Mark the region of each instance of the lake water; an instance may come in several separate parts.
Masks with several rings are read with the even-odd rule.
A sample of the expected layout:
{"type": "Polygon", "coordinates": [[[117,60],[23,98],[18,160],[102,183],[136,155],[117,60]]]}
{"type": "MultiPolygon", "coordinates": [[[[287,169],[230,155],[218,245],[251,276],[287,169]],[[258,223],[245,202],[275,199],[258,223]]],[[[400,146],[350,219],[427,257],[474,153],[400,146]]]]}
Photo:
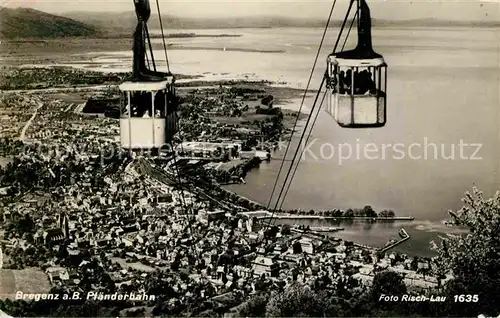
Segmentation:
{"type": "MultiPolygon", "coordinates": [[[[447,210],[460,208],[464,192],[476,185],[489,196],[499,189],[499,161],[500,51],[500,29],[466,28],[417,28],[397,29],[385,27],[373,29],[375,50],[384,56],[388,64],[388,122],[384,128],[365,130],[341,129],[324,111],[320,114],[310,141],[314,143],[300,165],[282,208],[325,209],[371,206],[375,209],[392,209],[399,215],[412,215],[417,221],[404,225],[413,238],[397,249],[426,254],[429,239],[435,237],[436,233],[451,230],[441,225],[441,221],[447,218],[447,210]],[[368,156],[362,152],[368,143],[372,149],[368,156]],[[349,147],[352,152],[351,158],[340,160],[339,155],[346,157],[349,147]],[[395,144],[400,144],[398,153],[395,144]]],[[[242,37],[172,39],[173,47],[168,51],[172,72],[184,74],[204,74],[209,78],[245,78],[288,82],[290,86],[305,87],[322,33],[321,29],[239,29],[235,30],[168,30],[168,33],[238,34],[242,37]],[[269,53],[252,52],[259,51],[280,51],[269,53]]],[[[267,204],[280,164],[280,160],[274,160],[248,175],[245,185],[237,185],[228,187],[250,198],[267,204]]],[[[349,225],[339,236],[366,244],[382,245],[391,237],[396,236],[400,223],[367,225],[361,224],[349,225]]],[[[112,70],[131,70],[131,52],[111,52],[104,54],[89,54],[89,67],[112,70]]],[[[326,56],[333,46],[337,31],[331,30],[315,71],[311,88],[317,88],[324,70],[326,56]]],[[[157,51],[156,59],[163,59],[163,51],[157,51]]],[[[348,41],[347,48],[352,47],[355,39],[348,41]]],[[[274,155],[281,159],[284,150],[274,155]]],[[[298,108],[297,101],[289,107],[298,108]]],[[[312,106],[309,99],[306,107],[312,106]]]]}

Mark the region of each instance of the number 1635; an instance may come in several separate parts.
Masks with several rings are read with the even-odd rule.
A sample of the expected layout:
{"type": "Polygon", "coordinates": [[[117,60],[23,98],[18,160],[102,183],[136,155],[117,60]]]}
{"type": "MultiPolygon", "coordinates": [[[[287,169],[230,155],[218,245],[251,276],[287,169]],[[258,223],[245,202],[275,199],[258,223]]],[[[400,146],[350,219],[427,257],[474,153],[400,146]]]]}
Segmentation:
{"type": "Polygon", "coordinates": [[[454,295],[454,302],[478,302],[479,298],[478,299],[478,295],[473,295],[467,294],[469,295],[454,295]]]}

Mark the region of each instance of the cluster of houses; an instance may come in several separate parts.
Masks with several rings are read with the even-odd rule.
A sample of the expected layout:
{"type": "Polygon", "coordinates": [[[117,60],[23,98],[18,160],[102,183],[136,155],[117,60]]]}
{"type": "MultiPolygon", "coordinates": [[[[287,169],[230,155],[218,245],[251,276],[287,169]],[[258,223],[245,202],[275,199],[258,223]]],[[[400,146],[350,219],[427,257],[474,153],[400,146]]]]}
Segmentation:
{"type": "MultiPolygon", "coordinates": [[[[375,272],[389,267],[405,275],[406,283],[412,286],[428,288],[440,284],[436,279],[428,277],[430,264],[427,260],[417,261],[409,257],[387,254],[381,259],[375,251],[335,238],[304,233],[300,234],[289,233],[278,227],[273,231],[249,214],[226,210],[215,210],[204,200],[184,191],[182,195],[166,184],[161,184],[127,166],[125,170],[113,176],[96,176],[85,172],[84,181],[55,189],[61,201],[46,204],[54,198],[46,193],[3,207],[3,222],[9,222],[13,210],[20,214],[32,214],[35,226],[32,244],[19,236],[9,237],[7,252],[16,247],[27,249],[31,246],[44,246],[59,252],[59,260],[52,258],[44,260],[44,267],[52,284],[77,288],[85,278],[85,268],[97,261],[97,266],[109,275],[115,287],[121,290],[141,293],[148,289],[147,280],[158,272],[166,272],[177,296],[171,298],[172,303],[189,303],[193,298],[218,300],[224,294],[237,292],[243,300],[258,289],[259,283],[266,282],[270,288],[281,288],[298,280],[313,285],[322,283],[333,288],[338,282],[348,282],[354,287],[372,282],[375,272]],[[195,207],[188,214],[184,207],[186,199],[195,207]],[[96,178],[103,178],[101,183],[90,182],[96,178]],[[174,275],[182,270],[186,275],[174,275]]],[[[86,132],[85,140],[94,140],[102,146],[106,132],[113,133],[113,126],[87,127],[84,123],[75,129],[86,132]]],[[[232,144],[214,144],[188,143],[182,146],[194,153],[201,148],[231,147],[232,144]]],[[[78,135],[62,133],[61,137],[53,140],[70,144],[82,141],[78,135]]],[[[94,281],[96,290],[104,288],[94,281]]]]}
{"type": "MultiPolygon", "coordinates": [[[[389,267],[403,274],[408,285],[425,288],[437,286],[438,282],[426,272],[430,265],[428,261],[419,261],[417,265],[412,258],[390,254],[380,259],[374,251],[341,240],[304,233],[295,234],[279,228],[270,236],[268,227],[250,213],[238,213],[227,210],[214,210],[193,194],[184,193],[198,208],[194,210],[194,215],[186,213],[179,193],[166,185],[159,186],[147,177],[141,176],[131,168],[114,177],[104,177],[104,183],[98,188],[87,182],[57,189],[62,200],[55,203],[55,209],[46,208],[47,201],[39,197],[32,197],[7,208],[22,213],[34,213],[36,225],[33,244],[60,251],[62,246],[67,251],[59,261],[53,258],[45,260],[44,267],[52,284],[74,288],[78,288],[87,275],[81,269],[97,258],[99,266],[110,276],[115,287],[122,291],[143,292],[148,288],[148,279],[158,271],[176,272],[183,271],[187,276],[172,275],[171,279],[177,291],[176,304],[188,303],[195,299],[216,299],[222,294],[238,292],[242,299],[256,292],[260,283],[265,282],[273,288],[281,288],[298,280],[313,286],[320,283],[333,287],[340,282],[349,282],[353,288],[365,284],[370,284],[376,272],[389,267]],[[197,286],[198,294],[192,294],[193,286],[197,286]]],[[[7,249],[17,247],[28,249],[30,244],[20,237],[10,238],[7,249]]],[[[105,288],[94,283],[97,290],[105,288]]],[[[9,218],[5,217],[3,222],[9,222],[9,218]]]]}

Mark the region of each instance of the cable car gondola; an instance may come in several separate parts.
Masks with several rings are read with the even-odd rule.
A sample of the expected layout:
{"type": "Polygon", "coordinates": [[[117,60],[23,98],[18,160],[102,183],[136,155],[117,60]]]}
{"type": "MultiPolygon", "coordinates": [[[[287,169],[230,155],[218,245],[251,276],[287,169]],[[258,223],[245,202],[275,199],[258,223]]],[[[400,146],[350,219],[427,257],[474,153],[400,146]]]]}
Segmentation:
{"type": "MultiPolygon", "coordinates": [[[[156,180],[173,187],[179,194],[181,208],[186,215],[185,224],[192,231],[191,226],[194,217],[193,206],[188,206],[184,192],[184,181],[181,177],[177,163],[177,154],[174,150],[174,136],[178,131],[177,111],[179,103],[175,88],[175,78],[170,70],[159,4],[159,0],[156,1],[168,73],[157,71],[147,24],[151,12],[148,0],[134,0],[136,14],[138,21],[134,36],[132,81],[123,83],[119,87],[122,93],[122,103],[120,121],[120,131],[121,147],[129,151],[131,158],[137,162],[140,170],[151,177],[155,176],[156,180]],[[140,155],[146,150],[152,154],[152,159],[159,159],[160,151],[165,149],[169,154],[168,160],[172,159],[174,171],[167,171],[155,167],[150,159],[140,155]],[[149,47],[149,59],[147,55],[146,39],[149,47]],[[153,70],[149,69],[151,62],[153,70]],[[176,184],[171,184],[174,179],[176,184]]],[[[199,252],[193,248],[192,252],[199,258],[199,252]]]]}
{"type": "MultiPolygon", "coordinates": [[[[175,89],[175,78],[169,69],[167,73],[157,71],[147,25],[151,12],[148,0],[134,0],[136,14],[138,21],[134,36],[132,81],[123,83],[119,87],[122,94],[122,103],[120,121],[120,138],[122,148],[129,150],[159,150],[170,142],[178,129],[177,111],[178,101],[175,89]],[[146,51],[146,40],[149,45],[150,56],[149,60],[146,51]],[[149,69],[151,62],[153,70],[149,69]]],[[[169,68],[165,42],[164,43],[167,66],[169,68]]]]}
{"type": "MultiPolygon", "coordinates": [[[[372,47],[370,10],[365,0],[350,0],[349,6],[336,41],[333,51],[327,58],[327,68],[325,72],[298,143],[300,145],[307,145],[320,112],[317,107],[321,108],[325,99],[329,102],[326,110],[342,128],[373,128],[384,127],[386,119],[387,65],[382,55],[375,52],[372,47]],[[354,22],[357,22],[358,44],[353,50],[343,51],[354,22]],[[342,47],[339,52],[337,50],[352,9],[356,2],[357,9],[342,47]],[[326,90],[322,91],[325,84],[326,90]],[[322,100],[319,95],[323,95],[322,100]]],[[[288,143],[266,208],[272,212],[271,219],[267,227],[274,225],[274,213],[282,208],[295,175],[301,161],[297,159],[303,156],[305,148],[297,147],[287,171],[282,185],[278,188],[278,184],[291,143],[288,143]],[[273,196],[278,189],[277,199],[273,196]]],[[[337,1],[333,0],[330,12],[302,100],[299,111],[301,111],[305,101],[318,58],[320,54],[337,1]]],[[[292,132],[293,136],[300,117],[296,117],[292,132]]]]}
{"type": "Polygon", "coordinates": [[[358,44],[354,49],[330,54],[327,59],[327,111],[337,122],[341,127],[350,128],[370,128],[383,127],[386,122],[387,65],[384,60],[383,56],[375,52],[372,47],[370,10],[365,0],[351,0],[346,19],[349,15],[354,3],[357,2],[357,11],[354,17],[357,21],[358,44]]]}

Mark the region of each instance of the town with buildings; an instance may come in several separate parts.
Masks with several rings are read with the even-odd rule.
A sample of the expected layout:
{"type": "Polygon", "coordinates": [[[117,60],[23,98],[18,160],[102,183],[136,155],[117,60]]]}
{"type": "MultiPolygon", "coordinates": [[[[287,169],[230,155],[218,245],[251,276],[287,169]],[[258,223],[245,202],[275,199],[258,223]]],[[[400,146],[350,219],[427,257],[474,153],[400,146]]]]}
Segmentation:
{"type": "Polygon", "coordinates": [[[329,17],[319,1],[274,4],[239,1],[189,4],[169,3],[162,13],[159,1],[133,0],[126,7],[116,1],[93,2],[5,1],[0,7],[0,279],[0,318],[31,317],[490,317],[498,315],[500,287],[500,192],[491,195],[498,188],[497,153],[491,149],[498,96],[491,93],[498,78],[498,0],[460,1],[383,1],[370,8],[366,0],[352,0],[339,6],[332,0],[329,17]],[[330,140],[390,142],[415,146],[415,137],[432,137],[449,142],[466,137],[477,138],[486,155],[477,166],[445,162],[407,160],[355,166],[352,174],[326,165],[304,172],[290,210],[282,208],[302,155],[296,156],[312,135],[330,140]],[[415,217],[398,215],[391,210],[376,211],[370,206],[398,208],[402,214],[414,213],[419,220],[406,228],[415,217]],[[315,125],[320,112],[326,112],[337,130],[327,125],[315,125]],[[331,210],[297,209],[303,206],[326,206],[331,210]],[[274,182],[268,202],[260,202],[274,182]],[[320,183],[322,176],[336,178],[334,182],[320,183]],[[465,192],[461,206],[452,201],[465,192]],[[316,54],[316,38],[325,26],[316,54]],[[380,134],[371,129],[386,127],[380,134]]]}
{"type": "MultiPolygon", "coordinates": [[[[281,290],[297,282],[334,289],[341,285],[354,290],[369,286],[375,274],[389,267],[404,276],[405,283],[416,290],[439,287],[447,277],[433,277],[430,259],[410,257],[354,244],[318,232],[265,222],[268,213],[263,206],[223,189],[220,184],[238,181],[263,160],[270,160],[273,149],[287,131],[282,116],[249,114],[254,109],[270,106],[259,105],[261,99],[270,100],[261,90],[247,93],[242,88],[220,87],[207,90],[187,89],[180,112],[183,141],[169,154],[153,158],[145,154],[131,155],[120,148],[118,141],[119,129],[114,119],[99,114],[100,110],[85,113],[86,104],[91,96],[105,96],[111,92],[50,93],[2,96],[2,117],[10,123],[20,123],[2,132],[2,156],[9,159],[2,166],[0,200],[2,269],[20,273],[31,268],[44,273],[44,281],[24,293],[93,293],[95,300],[111,294],[136,294],[120,304],[123,313],[135,313],[179,315],[188,312],[196,316],[207,311],[235,314],[241,304],[261,291],[281,290]]],[[[17,285],[5,278],[1,297],[16,299],[17,285]]]]}

